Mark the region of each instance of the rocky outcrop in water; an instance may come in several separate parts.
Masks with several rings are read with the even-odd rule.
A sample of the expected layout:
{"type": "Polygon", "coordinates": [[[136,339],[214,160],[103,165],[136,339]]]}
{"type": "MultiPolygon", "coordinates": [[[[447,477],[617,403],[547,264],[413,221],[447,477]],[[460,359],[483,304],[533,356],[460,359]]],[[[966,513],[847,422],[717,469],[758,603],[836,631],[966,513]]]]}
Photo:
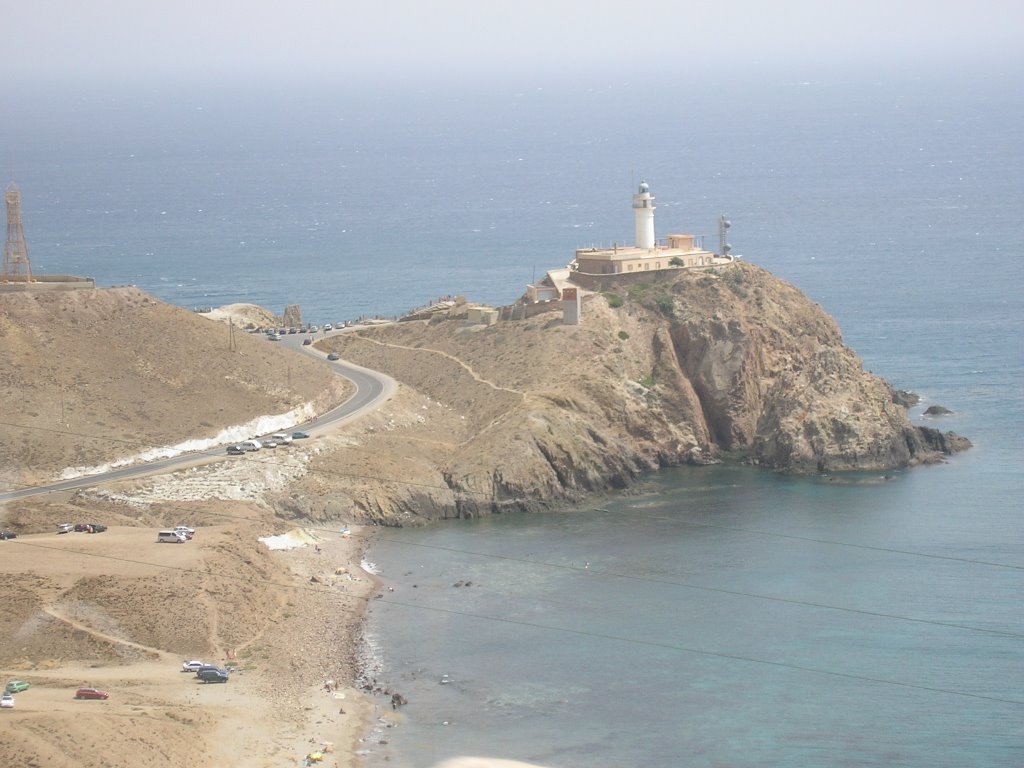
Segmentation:
{"type": "Polygon", "coordinates": [[[415,487],[397,486],[348,494],[367,516],[382,522],[407,521],[418,516],[475,515],[509,508],[528,509],[628,485],[642,472],[666,466],[738,459],[788,473],[888,469],[936,461],[971,444],[963,437],[911,425],[890,384],[865,370],[856,354],[844,345],[836,322],[798,290],[755,266],[738,263],[715,271],[659,273],[647,282],[624,282],[585,297],[581,326],[563,326],[559,311],[485,327],[468,322],[468,308],[461,305],[428,321],[408,322],[335,339],[330,343],[347,359],[389,373],[403,384],[404,399],[423,403],[413,422],[407,413],[360,448],[385,452],[417,481],[415,487]]]}

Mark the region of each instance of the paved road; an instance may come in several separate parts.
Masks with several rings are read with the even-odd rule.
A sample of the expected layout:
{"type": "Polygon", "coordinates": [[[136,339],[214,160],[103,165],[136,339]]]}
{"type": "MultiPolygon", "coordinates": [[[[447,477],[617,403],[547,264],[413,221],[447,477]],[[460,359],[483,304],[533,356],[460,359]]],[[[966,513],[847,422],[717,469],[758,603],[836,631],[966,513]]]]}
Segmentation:
{"type": "MultiPolygon", "coordinates": [[[[394,380],[383,374],[339,360],[328,362],[339,374],[353,383],[357,390],[348,400],[313,421],[296,425],[287,431],[301,430],[313,437],[324,433],[341,424],[349,422],[378,407],[391,397],[397,386],[394,380]]],[[[0,492],[0,503],[55,492],[71,490],[127,479],[168,472],[213,461],[239,459],[225,454],[225,445],[190,453],[130,466],[106,472],[23,489],[0,492]]],[[[280,344],[295,351],[325,360],[326,355],[302,344],[305,334],[283,336],[280,342],[264,342],[280,344]]],[[[344,331],[333,331],[326,334],[316,333],[317,340],[344,331]]]]}

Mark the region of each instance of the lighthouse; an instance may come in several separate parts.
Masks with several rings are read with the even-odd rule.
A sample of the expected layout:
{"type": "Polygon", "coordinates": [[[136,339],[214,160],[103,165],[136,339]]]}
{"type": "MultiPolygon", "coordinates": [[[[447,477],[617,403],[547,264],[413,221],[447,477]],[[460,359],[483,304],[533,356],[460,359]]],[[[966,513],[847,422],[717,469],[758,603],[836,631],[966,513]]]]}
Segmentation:
{"type": "Polygon", "coordinates": [[[654,213],[654,197],[649,191],[649,187],[646,181],[642,181],[637,192],[633,197],[633,206],[635,217],[635,247],[649,250],[655,248],[654,213]]]}

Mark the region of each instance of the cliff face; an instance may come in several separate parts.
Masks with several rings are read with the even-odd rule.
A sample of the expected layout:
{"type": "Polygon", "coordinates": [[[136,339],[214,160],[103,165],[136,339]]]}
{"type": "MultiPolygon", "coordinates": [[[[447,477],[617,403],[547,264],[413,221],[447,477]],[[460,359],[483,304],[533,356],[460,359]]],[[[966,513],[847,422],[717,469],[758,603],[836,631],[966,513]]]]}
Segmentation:
{"type": "Polygon", "coordinates": [[[737,265],[717,278],[700,277],[673,284],[670,326],[675,360],[698,394],[712,443],[722,450],[746,452],[763,466],[790,471],[819,471],[890,468],[938,458],[920,440],[916,429],[909,424],[904,409],[895,404],[890,385],[864,370],[858,357],[842,343],[841,335],[833,320],[794,288],[749,265],[737,265]]]}
{"type": "Polygon", "coordinates": [[[629,484],[641,472],[662,466],[713,461],[726,453],[777,470],[800,472],[886,469],[939,460],[941,455],[970,445],[961,438],[914,428],[886,382],[864,370],[858,357],[845,346],[834,321],[796,289],[754,266],[738,263],[715,274],[679,271],[668,281],[623,286],[585,299],[581,326],[564,326],[557,312],[488,327],[470,326],[459,309],[433,320],[404,323],[333,339],[330,343],[345,358],[391,374],[424,402],[419,419],[373,441],[387,447],[392,462],[417,471],[421,488],[414,493],[400,487],[360,495],[355,505],[385,522],[402,515],[475,515],[508,507],[527,508],[629,484]],[[424,452],[420,433],[444,433],[424,452]]]}

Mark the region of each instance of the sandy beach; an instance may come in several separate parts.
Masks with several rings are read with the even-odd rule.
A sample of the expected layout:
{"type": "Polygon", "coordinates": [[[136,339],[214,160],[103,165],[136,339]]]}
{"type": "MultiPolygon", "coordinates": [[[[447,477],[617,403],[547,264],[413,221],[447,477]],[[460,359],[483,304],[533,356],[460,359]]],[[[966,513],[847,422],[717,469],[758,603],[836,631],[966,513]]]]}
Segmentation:
{"type": "Polygon", "coordinates": [[[147,765],[192,768],[225,765],[258,768],[302,765],[310,753],[322,753],[321,766],[354,766],[376,719],[391,709],[388,700],[356,689],[359,626],[367,603],[377,589],[371,575],[360,568],[365,540],[361,528],[323,525],[310,532],[313,542],[300,548],[273,552],[255,541],[252,508],[236,507],[237,521],[199,528],[193,540],[181,545],[157,545],[152,529],[115,525],[102,534],[32,534],[2,543],[3,596],[18,624],[8,620],[2,675],[30,683],[30,689],[16,695],[16,707],[2,711],[5,737],[0,743],[0,763],[7,765],[124,766],[145,752],[147,765]],[[235,667],[226,685],[203,684],[181,666],[189,658],[235,667]],[[192,589],[184,599],[203,620],[190,626],[168,595],[192,589]],[[113,601],[105,608],[104,584],[120,594],[120,608],[146,617],[140,631],[113,601]],[[109,693],[106,701],[79,701],[73,697],[78,686],[93,686],[109,693]],[[259,566],[259,576],[244,573],[237,560],[223,556],[229,546],[259,566]],[[59,586],[77,581],[78,593],[73,600],[59,586]],[[232,598],[237,590],[250,595],[246,603],[232,598]],[[95,589],[87,602],[82,584],[95,589]],[[116,588],[130,582],[139,586],[128,591],[116,588]],[[204,637],[193,633],[204,626],[204,637]]]}

